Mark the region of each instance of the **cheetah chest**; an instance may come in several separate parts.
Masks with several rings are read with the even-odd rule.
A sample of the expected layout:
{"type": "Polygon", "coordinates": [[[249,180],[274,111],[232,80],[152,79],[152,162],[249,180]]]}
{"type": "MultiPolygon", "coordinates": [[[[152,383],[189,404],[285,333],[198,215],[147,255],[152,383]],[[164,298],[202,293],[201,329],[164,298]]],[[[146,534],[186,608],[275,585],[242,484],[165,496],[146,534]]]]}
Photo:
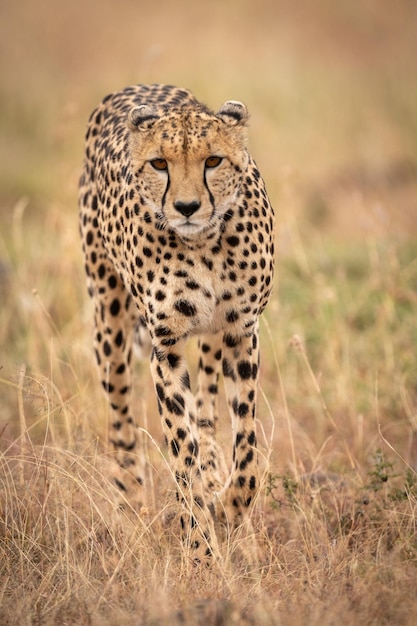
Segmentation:
{"type": "Polygon", "coordinates": [[[137,250],[125,250],[125,261],[122,266],[116,263],[127,287],[135,297],[140,313],[145,319],[148,327],[156,340],[164,345],[169,345],[179,338],[188,335],[216,332],[222,330],[234,335],[244,335],[254,323],[259,313],[259,301],[262,290],[245,270],[230,269],[222,255],[208,257],[204,250],[183,252],[179,248],[159,250],[157,246],[152,247],[141,246],[141,256],[137,255],[137,250]]]}
{"type": "Polygon", "coordinates": [[[238,335],[254,323],[256,308],[251,305],[250,296],[242,286],[245,277],[233,275],[233,281],[222,268],[221,264],[209,263],[211,268],[207,267],[207,259],[195,259],[191,265],[190,259],[178,268],[165,266],[147,272],[145,292],[143,298],[144,311],[148,326],[163,343],[169,344],[171,339],[191,334],[212,333],[222,330],[238,335]]]}

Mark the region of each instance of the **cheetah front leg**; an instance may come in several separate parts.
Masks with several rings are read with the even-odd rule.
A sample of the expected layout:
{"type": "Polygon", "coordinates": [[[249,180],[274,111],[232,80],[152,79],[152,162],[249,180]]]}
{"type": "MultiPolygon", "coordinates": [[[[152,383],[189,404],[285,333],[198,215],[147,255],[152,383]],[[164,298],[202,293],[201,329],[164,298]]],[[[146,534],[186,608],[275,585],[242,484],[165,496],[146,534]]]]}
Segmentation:
{"type": "Polygon", "coordinates": [[[176,341],[174,346],[169,347],[154,345],[151,360],[151,369],[158,401],[158,407],[161,417],[163,431],[166,439],[171,468],[177,484],[177,499],[182,505],[181,524],[185,541],[191,552],[190,556],[193,563],[208,563],[213,555],[218,553],[217,544],[213,521],[213,516],[206,501],[200,461],[199,440],[197,425],[197,409],[195,400],[190,387],[190,379],[183,351],[185,342],[181,339],[176,341]]]}
{"type": "Polygon", "coordinates": [[[94,343],[96,358],[103,388],[107,395],[112,410],[110,428],[110,441],[115,449],[117,465],[113,467],[113,482],[123,498],[117,500],[122,507],[126,501],[137,510],[144,504],[145,462],[138,435],[138,430],[132,415],[131,399],[132,381],[131,364],[133,339],[138,317],[137,309],[119,276],[111,265],[103,259],[99,268],[99,278],[89,291],[95,303],[95,324],[94,343]]]}
{"type": "Polygon", "coordinates": [[[228,473],[222,450],[216,440],[216,436],[218,421],[218,384],[221,367],[222,351],[222,332],[217,334],[200,337],[198,346],[200,353],[198,368],[197,392],[196,396],[197,406],[197,424],[199,433],[201,468],[207,501],[214,504],[214,495],[223,489],[228,473]]]}
{"type": "Polygon", "coordinates": [[[221,495],[221,502],[218,508],[218,517],[226,523],[231,530],[241,524],[256,493],[258,486],[258,474],[256,428],[256,404],[259,362],[258,324],[250,336],[235,338],[227,334],[223,348],[223,371],[226,393],[232,421],[233,441],[233,462],[231,474],[227,485],[221,495]]]}

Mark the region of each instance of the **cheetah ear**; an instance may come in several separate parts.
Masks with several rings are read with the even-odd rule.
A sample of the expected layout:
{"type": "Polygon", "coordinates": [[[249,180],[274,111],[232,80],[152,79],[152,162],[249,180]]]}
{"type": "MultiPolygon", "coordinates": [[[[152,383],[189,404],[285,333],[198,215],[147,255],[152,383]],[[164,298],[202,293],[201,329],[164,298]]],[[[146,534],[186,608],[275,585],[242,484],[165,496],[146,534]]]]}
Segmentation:
{"type": "Polygon", "coordinates": [[[142,106],[135,107],[130,110],[128,114],[128,123],[132,130],[146,130],[150,129],[158,118],[158,116],[153,108],[147,105],[140,105],[142,106]]]}
{"type": "Polygon", "coordinates": [[[246,106],[242,102],[238,101],[231,100],[224,103],[219,111],[217,115],[226,123],[232,125],[240,125],[245,126],[249,118],[249,114],[246,106]]]}

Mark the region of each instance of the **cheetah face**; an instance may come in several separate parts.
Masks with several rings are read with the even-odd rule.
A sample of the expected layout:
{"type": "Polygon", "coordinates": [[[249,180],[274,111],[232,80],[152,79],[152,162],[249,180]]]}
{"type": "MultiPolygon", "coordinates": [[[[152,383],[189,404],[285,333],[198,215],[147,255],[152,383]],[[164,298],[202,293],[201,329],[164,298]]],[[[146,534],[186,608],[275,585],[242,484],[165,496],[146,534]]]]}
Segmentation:
{"type": "Polygon", "coordinates": [[[162,227],[168,227],[187,237],[194,236],[220,224],[225,213],[231,208],[240,192],[242,178],[248,163],[248,154],[246,148],[246,126],[248,115],[246,107],[241,102],[227,101],[216,115],[201,107],[191,106],[159,111],[145,105],[133,108],[129,113],[128,121],[131,134],[130,141],[131,160],[139,194],[156,215],[162,227]]]}

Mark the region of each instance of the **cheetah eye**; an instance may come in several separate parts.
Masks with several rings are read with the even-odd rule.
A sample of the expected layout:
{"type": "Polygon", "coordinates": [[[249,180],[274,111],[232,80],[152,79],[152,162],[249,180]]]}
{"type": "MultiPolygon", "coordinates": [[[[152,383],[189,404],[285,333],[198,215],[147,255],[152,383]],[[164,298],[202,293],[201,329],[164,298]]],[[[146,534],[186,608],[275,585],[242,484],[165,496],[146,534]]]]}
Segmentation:
{"type": "Polygon", "coordinates": [[[214,168],[218,166],[222,161],[223,160],[222,157],[216,156],[211,156],[207,158],[205,162],[205,167],[208,168],[214,168]]]}
{"type": "Polygon", "coordinates": [[[167,170],[168,166],[168,164],[166,160],[164,159],[154,159],[150,161],[150,162],[153,168],[160,171],[167,170]]]}

